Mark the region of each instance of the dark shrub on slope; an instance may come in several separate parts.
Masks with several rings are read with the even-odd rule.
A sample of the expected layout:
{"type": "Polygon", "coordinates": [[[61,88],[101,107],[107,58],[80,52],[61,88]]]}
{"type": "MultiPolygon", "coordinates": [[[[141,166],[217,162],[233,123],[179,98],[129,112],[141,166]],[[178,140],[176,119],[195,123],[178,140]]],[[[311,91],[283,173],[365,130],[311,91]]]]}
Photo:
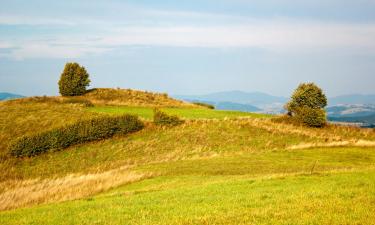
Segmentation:
{"type": "Polygon", "coordinates": [[[20,137],[10,144],[9,149],[10,154],[15,157],[34,156],[48,151],[62,149],[75,144],[112,137],[115,134],[125,134],[137,131],[142,129],[144,125],[136,116],[130,115],[120,115],[122,116],[112,117],[108,116],[79,121],[76,123],[36,134],[20,137]]]}
{"type": "Polygon", "coordinates": [[[180,119],[180,118],[176,116],[172,116],[167,114],[163,112],[158,109],[154,109],[154,119],[153,117],[154,122],[156,125],[165,126],[176,126],[182,124],[184,121],[180,119]]]}

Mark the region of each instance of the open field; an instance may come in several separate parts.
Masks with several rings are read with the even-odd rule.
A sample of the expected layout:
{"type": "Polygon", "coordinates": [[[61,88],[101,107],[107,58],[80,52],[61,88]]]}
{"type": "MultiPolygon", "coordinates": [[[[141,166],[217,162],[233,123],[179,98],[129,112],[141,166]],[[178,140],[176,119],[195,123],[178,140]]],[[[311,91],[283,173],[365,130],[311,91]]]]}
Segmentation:
{"type": "Polygon", "coordinates": [[[46,100],[43,102],[25,102],[1,103],[2,157],[0,163],[0,213],[0,224],[237,224],[371,224],[375,219],[375,130],[335,126],[331,125],[322,129],[310,128],[279,122],[270,116],[258,114],[210,110],[205,108],[173,107],[162,107],[163,111],[187,119],[184,124],[173,128],[157,127],[151,121],[153,107],[135,106],[102,106],[86,107],[80,104],[46,100]],[[7,156],[5,145],[21,134],[46,130],[76,121],[80,118],[94,117],[103,114],[138,114],[146,122],[146,128],[139,132],[128,135],[117,135],[112,138],[73,146],[56,152],[52,152],[31,158],[18,159],[7,156]]]}
{"type": "Polygon", "coordinates": [[[352,171],[350,172],[318,174],[314,175],[268,176],[260,178],[250,178],[243,176],[197,176],[161,177],[128,185],[94,197],[57,204],[52,204],[0,213],[0,224],[164,224],[328,224],[373,224],[375,212],[374,204],[375,198],[375,171],[352,171]]]}
{"type": "MultiPolygon", "coordinates": [[[[240,117],[263,118],[267,118],[272,116],[268,115],[235,111],[214,110],[203,108],[162,108],[163,111],[171,115],[175,115],[185,119],[216,119],[233,118],[240,117]]],[[[112,106],[99,106],[95,107],[87,108],[91,112],[102,113],[115,114],[119,114],[128,113],[137,115],[142,118],[150,120],[153,116],[153,109],[148,107],[112,106]]]]}

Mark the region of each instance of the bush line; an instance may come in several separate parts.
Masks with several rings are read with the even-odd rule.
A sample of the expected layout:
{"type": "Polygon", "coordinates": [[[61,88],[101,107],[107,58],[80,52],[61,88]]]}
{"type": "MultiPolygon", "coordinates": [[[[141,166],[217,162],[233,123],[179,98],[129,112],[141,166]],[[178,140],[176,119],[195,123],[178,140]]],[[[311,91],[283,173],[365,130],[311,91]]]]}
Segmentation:
{"type": "Polygon", "coordinates": [[[129,115],[114,116],[107,116],[85,120],[82,120],[70,125],[31,135],[22,136],[11,143],[9,147],[9,153],[15,157],[29,157],[39,155],[39,154],[53,150],[58,150],[77,144],[95,140],[98,140],[110,137],[116,134],[126,134],[143,129],[144,125],[138,118],[137,116],[129,115]]]}

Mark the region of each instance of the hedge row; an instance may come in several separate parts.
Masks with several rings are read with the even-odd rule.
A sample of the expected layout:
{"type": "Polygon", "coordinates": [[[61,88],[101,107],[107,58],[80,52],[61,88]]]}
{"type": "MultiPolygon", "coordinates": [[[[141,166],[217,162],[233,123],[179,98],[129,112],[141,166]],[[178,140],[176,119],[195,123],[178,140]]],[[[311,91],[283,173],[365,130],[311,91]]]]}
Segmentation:
{"type": "Polygon", "coordinates": [[[48,151],[62,149],[75,144],[96,140],[107,138],[112,136],[115,134],[125,134],[137,131],[142,129],[145,125],[136,116],[130,115],[115,116],[117,117],[108,116],[79,121],[75,124],[69,125],[43,132],[25,136],[19,138],[10,144],[9,149],[10,154],[16,157],[35,156],[48,151]]]}

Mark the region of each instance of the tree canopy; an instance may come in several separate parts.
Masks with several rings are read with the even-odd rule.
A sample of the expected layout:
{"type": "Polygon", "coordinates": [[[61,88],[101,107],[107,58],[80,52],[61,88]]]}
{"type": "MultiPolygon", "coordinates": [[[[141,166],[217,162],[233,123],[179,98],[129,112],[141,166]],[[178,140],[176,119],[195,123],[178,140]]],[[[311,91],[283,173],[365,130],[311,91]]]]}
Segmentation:
{"type": "Polygon", "coordinates": [[[324,109],[327,105],[327,100],[326,96],[322,90],[316,84],[312,83],[301,83],[298,87],[294,92],[292,96],[290,101],[286,105],[286,109],[288,110],[288,114],[295,117],[299,121],[310,126],[319,127],[323,126],[326,122],[326,113],[324,109]]]}
{"type": "Polygon", "coordinates": [[[89,86],[90,81],[89,79],[89,75],[84,67],[79,65],[79,64],[74,62],[72,63],[67,63],[61,75],[60,79],[58,83],[59,87],[59,91],[62,96],[76,96],[83,95],[86,91],[86,87],[89,86]]]}

